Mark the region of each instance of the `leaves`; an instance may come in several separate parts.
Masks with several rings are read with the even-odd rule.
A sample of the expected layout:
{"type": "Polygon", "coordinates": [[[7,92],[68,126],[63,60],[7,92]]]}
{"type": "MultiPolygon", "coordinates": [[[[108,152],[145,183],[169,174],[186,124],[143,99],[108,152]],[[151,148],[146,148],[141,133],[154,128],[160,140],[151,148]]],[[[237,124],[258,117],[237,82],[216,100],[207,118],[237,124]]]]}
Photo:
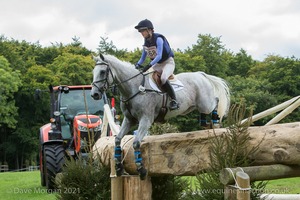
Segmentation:
{"type": "Polygon", "coordinates": [[[15,102],[13,98],[13,94],[18,91],[18,89],[21,84],[21,80],[20,80],[18,71],[13,71],[9,66],[9,64],[7,60],[2,56],[0,56],[0,127],[4,125],[5,125],[11,128],[14,128],[17,122],[15,118],[17,115],[17,107],[15,106],[15,102]]]}

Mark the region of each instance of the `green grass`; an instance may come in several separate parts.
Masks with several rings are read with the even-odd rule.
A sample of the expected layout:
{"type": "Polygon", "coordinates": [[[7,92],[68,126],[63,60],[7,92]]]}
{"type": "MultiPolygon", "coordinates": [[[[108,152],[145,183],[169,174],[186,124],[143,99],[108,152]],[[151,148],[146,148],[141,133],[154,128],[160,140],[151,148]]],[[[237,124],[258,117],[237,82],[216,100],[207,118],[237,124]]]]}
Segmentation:
{"type": "Polygon", "coordinates": [[[40,183],[40,172],[38,171],[34,171],[32,172],[12,172],[0,173],[0,197],[1,199],[10,200],[38,200],[42,199],[45,200],[55,200],[57,195],[53,194],[48,194],[45,187],[42,187],[40,183]]]}
{"type": "MultiPolygon", "coordinates": [[[[39,199],[48,200],[56,200],[56,194],[47,194],[45,187],[40,186],[40,175],[39,171],[34,171],[32,172],[12,172],[0,173],[0,198],[7,200],[41,200],[39,199]]],[[[266,188],[264,193],[291,194],[300,194],[300,177],[295,178],[281,179],[269,181],[266,188]]],[[[195,177],[183,177],[193,182],[194,188],[195,186],[195,177]]]]}
{"type": "Polygon", "coordinates": [[[266,187],[266,191],[269,193],[284,194],[300,194],[300,177],[295,177],[297,178],[293,178],[281,179],[273,180],[269,181],[266,187]],[[269,191],[271,192],[268,192],[269,191]]]}
{"type": "MultiPolygon", "coordinates": [[[[267,185],[263,193],[274,194],[300,194],[300,177],[294,177],[296,178],[291,178],[272,180],[268,181],[267,185]]],[[[191,184],[192,189],[195,189],[197,184],[197,181],[195,177],[191,176],[184,176],[181,178],[183,178],[188,181],[189,184],[191,184]]]]}

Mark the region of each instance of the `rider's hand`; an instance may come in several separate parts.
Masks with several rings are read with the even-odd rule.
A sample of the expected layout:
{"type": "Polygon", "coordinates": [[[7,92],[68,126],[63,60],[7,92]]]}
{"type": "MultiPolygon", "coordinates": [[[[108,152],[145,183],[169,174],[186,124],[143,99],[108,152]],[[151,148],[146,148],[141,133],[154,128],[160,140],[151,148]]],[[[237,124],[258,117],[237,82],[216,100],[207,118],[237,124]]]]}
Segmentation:
{"type": "Polygon", "coordinates": [[[135,65],[136,70],[137,69],[138,69],[142,67],[143,67],[143,66],[137,63],[135,65]]]}
{"type": "Polygon", "coordinates": [[[149,63],[148,65],[144,67],[142,71],[143,73],[147,71],[148,69],[152,67],[151,63],[150,65],[149,63]]]}

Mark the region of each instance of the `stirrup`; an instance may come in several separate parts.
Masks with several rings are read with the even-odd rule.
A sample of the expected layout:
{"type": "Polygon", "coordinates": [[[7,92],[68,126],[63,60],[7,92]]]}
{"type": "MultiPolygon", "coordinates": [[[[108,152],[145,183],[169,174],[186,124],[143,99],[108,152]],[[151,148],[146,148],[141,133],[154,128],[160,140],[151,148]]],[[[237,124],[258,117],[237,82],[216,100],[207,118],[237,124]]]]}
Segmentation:
{"type": "Polygon", "coordinates": [[[171,101],[169,106],[170,110],[174,110],[179,109],[179,104],[175,101],[177,100],[171,100],[171,101]]]}

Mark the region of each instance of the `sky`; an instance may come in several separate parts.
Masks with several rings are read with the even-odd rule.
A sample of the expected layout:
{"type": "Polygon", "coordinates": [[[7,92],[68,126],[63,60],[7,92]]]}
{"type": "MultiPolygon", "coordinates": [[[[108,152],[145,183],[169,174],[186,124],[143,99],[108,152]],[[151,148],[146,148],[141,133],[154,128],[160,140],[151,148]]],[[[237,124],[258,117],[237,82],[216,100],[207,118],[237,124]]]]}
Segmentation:
{"type": "Polygon", "coordinates": [[[155,32],[163,34],[168,40],[173,49],[184,50],[197,44],[199,34],[205,35],[209,34],[213,37],[218,37],[226,49],[236,53],[243,49],[256,60],[262,60],[269,55],[278,55],[284,57],[293,57],[300,58],[300,0],[294,0],[166,0],[154,0],[148,1],[134,0],[10,0],[0,0],[0,34],[9,39],[22,40],[33,43],[37,42],[45,47],[57,43],[69,44],[73,42],[72,38],[77,37],[84,47],[96,52],[101,37],[107,38],[119,49],[133,50],[137,48],[142,48],[143,38],[133,27],[140,21],[147,18],[153,22],[155,32]]]}

